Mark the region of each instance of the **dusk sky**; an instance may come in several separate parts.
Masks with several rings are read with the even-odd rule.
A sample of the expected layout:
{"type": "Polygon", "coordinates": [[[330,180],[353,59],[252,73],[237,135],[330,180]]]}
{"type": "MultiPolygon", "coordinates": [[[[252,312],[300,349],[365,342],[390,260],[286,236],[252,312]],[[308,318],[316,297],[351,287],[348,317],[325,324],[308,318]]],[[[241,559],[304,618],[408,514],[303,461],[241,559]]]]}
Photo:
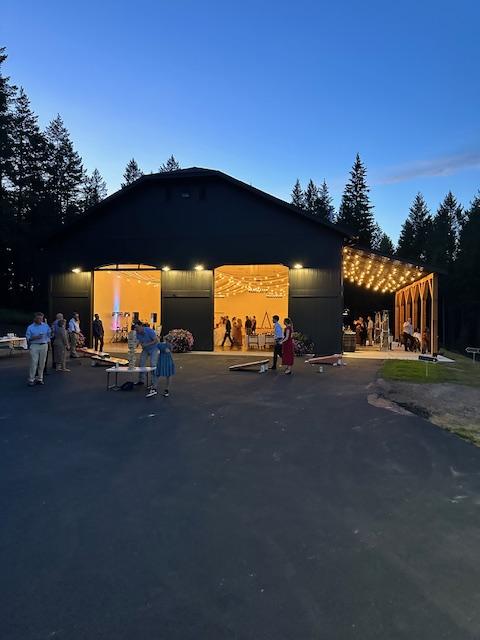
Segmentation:
{"type": "Polygon", "coordinates": [[[401,2],[351,1],[240,2],[179,0],[143,2],[69,2],[2,0],[0,38],[9,55],[6,72],[15,84],[24,86],[42,126],[60,112],[88,171],[98,167],[112,192],[118,189],[126,163],[134,156],[144,172],[156,171],[172,152],[183,166],[214,167],[287,200],[297,176],[304,186],[311,176],[316,183],[326,179],[337,206],[357,151],[366,164],[377,221],[395,240],[415,194],[421,190],[433,211],[449,189],[466,206],[480,187],[480,39],[478,35],[480,8],[478,0],[450,2],[439,0],[409,0],[401,2]]]}

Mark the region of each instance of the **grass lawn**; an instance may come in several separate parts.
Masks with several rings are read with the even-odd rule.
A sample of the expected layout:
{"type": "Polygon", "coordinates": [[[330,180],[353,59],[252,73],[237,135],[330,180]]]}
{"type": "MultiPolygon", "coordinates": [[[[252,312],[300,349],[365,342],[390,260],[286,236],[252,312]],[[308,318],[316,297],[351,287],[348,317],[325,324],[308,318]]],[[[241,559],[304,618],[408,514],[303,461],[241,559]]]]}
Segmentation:
{"type": "Polygon", "coordinates": [[[385,361],[379,375],[385,379],[421,383],[454,383],[472,386],[480,386],[480,362],[474,364],[471,358],[451,352],[442,352],[446,356],[456,361],[450,364],[440,364],[436,363],[428,364],[428,377],[426,374],[426,366],[424,362],[419,361],[389,360],[385,361]]]}

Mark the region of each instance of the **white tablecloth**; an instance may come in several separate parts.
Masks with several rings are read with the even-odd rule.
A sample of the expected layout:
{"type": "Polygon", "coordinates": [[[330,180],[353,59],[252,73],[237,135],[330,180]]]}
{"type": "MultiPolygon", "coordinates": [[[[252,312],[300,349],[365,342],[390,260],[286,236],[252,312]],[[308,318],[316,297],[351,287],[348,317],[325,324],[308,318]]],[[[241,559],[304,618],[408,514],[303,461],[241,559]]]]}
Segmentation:
{"type": "Polygon", "coordinates": [[[25,349],[28,349],[27,341],[25,337],[12,337],[4,336],[0,338],[0,344],[7,344],[10,348],[17,347],[25,349]]]}

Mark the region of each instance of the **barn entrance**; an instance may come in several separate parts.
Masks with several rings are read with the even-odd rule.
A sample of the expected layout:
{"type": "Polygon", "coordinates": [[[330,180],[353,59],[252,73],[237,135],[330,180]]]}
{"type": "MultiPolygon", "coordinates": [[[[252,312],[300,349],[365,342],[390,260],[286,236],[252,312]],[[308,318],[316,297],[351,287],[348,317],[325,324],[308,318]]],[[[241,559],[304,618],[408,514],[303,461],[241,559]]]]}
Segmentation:
{"type": "Polygon", "coordinates": [[[214,274],[214,342],[215,350],[234,349],[245,351],[250,349],[261,350],[269,349],[273,342],[273,315],[278,315],[281,321],[288,316],[289,269],[283,265],[226,265],[216,268],[214,274]],[[222,347],[227,317],[232,324],[232,337],[234,345],[227,339],[224,346],[222,347]]]}
{"type": "Polygon", "coordinates": [[[157,330],[161,330],[161,272],[153,267],[140,264],[119,264],[105,266],[94,271],[93,284],[93,313],[99,315],[105,329],[105,349],[108,349],[107,345],[114,345],[126,350],[127,334],[133,321],[139,320],[157,330]]]}

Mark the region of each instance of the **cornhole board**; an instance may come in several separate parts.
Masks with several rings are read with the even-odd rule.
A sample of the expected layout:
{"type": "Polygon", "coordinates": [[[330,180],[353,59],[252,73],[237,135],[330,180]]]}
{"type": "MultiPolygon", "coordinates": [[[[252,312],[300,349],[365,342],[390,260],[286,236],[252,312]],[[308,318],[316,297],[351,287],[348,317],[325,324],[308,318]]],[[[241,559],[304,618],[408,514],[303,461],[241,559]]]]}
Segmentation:
{"type": "Polygon", "coordinates": [[[254,361],[242,364],[233,365],[229,367],[229,371],[249,371],[253,372],[264,373],[268,371],[268,367],[269,361],[268,359],[263,359],[265,360],[254,361]]]}
{"type": "Polygon", "coordinates": [[[95,356],[91,356],[91,362],[92,366],[106,366],[111,365],[115,366],[118,363],[119,366],[128,366],[128,361],[127,359],[111,357],[104,357],[97,355],[93,355],[95,356]]]}
{"type": "Polygon", "coordinates": [[[77,352],[79,352],[83,354],[83,355],[87,357],[98,356],[103,358],[108,356],[109,358],[110,354],[106,352],[99,352],[94,350],[94,349],[83,347],[77,349],[77,352]]]}
{"type": "Polygon", "coordinates": [[[313,365],[319,365],[319,372],[323,371],[322,367],[324,365],[341,366],[345,366],[346,364],[343,360],[343,354],[334,354],[330,356],[313,357],[305,361],[305,363],[313,365]]]}

